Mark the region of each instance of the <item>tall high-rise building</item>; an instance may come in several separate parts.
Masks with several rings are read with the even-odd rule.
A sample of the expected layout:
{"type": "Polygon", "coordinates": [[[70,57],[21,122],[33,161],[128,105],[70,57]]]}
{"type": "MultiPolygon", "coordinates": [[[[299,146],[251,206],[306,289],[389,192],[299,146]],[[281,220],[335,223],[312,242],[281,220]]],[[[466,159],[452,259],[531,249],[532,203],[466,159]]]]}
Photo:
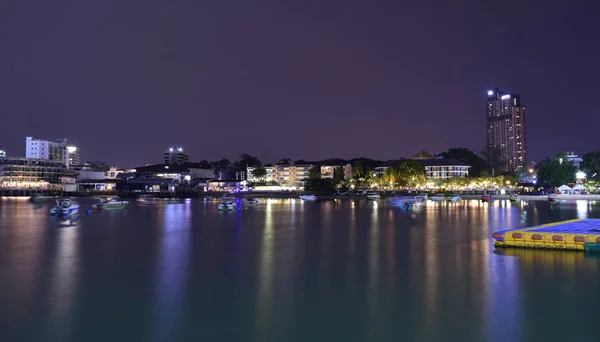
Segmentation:
{"type": "Polygon", "coordinates": [[[73,145],[67,145],[67,149],[69,153],[69,165],[81,165],[80,150],[77,146],[73,145]]]}
{"type": "Polygon", "coordinates": [[[26,137],[26,158],[43,159],[63,162],[68,169],[69,167],[69,152],[66,145],[67,140],[63,138],[58,140],[57,142],[41,139],[35,139],[32,137],[26,137]]]}
{"type": "Polygon", "coordinates": [[[487,91],[486,116],[486,129],[487,135],[486,146],[488,150],[497,155],[498,162],[500,169],[507,171],[514,171],[519,165],[528,161],[527,154],[527,130],[526,125],[525,110],[520,101],[520,95],[502,91],[497,88],[487,91]]]}
{"type": "Polygon", "coordinates": [[[188,155],[183,152],[183,148],[179,147],[180,148],[172,148],[172,147],[165,151],[164,156],[164,161],[165,165],[169,165],[182,164],[187,163],[189,159],[188,155]]]}

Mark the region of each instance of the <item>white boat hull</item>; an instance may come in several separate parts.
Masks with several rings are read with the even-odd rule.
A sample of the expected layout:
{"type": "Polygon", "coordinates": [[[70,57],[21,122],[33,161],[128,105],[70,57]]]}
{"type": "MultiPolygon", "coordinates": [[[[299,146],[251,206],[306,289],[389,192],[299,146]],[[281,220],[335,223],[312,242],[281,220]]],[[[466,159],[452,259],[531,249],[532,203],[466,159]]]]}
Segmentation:
{"type": "Polygon", "coordinates": [[[218,205],[218,209],[221,211],[229,211],[234,209],[234,205],[232,204],[224,204],[222,203],[218,205]]]}
{"type": "Polygon", "coordinates": [[[80,209],[80,205],[77,203],[71,200],[59,200],[61,201],[57,201],[57,205],[50,210],[50,215],[64,216],[78,215],[80,209]]]}
{"type": "Polygon", "coordinates": [[[301,195],[303,196],[299,196],[299,198],[305,201],[316,201],[317,199],[317,197],[313,195],[301,195]]]}

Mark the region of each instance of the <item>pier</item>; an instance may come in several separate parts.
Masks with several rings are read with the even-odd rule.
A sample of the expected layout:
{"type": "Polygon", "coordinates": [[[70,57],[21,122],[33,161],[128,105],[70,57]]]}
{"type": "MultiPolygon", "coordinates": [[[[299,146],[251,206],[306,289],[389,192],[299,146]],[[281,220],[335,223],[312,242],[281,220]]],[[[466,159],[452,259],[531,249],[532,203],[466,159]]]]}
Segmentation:
{"type": "Polygon", "coordinates": [[[500,231],[493,234],[495,241],[495,246],[500,247],[528,248],[549,249],[596,251],[600,245],[600,219],[575,219],[566,221],[551,223],[533,227],[521,228],[510,230],[500,231]]]}

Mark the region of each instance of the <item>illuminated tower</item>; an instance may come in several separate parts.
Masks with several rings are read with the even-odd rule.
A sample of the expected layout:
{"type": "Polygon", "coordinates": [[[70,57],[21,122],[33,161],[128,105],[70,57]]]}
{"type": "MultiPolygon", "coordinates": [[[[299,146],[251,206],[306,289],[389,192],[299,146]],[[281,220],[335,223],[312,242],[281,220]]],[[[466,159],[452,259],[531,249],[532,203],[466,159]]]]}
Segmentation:
{"type": "Polygon", "coordinates": [[[486,116],[486,129],[487,135],[486,146],[489,151],[494,151],[497,155],[500,169],[506,171],[514,171],[519,165],[528,161],[527,154],[527,134],[525,114],[525,110],[520,101],[520,95],[510,93],[496,89],[487,91],[486,116]]]}

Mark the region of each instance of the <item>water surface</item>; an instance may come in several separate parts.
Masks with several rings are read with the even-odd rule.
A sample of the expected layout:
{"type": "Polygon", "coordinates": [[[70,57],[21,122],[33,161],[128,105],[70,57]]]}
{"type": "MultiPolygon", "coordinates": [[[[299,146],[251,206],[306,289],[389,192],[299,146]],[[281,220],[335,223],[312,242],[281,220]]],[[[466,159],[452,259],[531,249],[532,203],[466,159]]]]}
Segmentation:
{"type": "MultiPolygon", "coordinates": [[[[493,249],[492,231],[574,218],[600,217],[600,207],[583,201],[554,207],[545,202],[512,204],[502,201],[490,205],[471,200],[455,204],[429,202],[426,207],[411,213],[387,207],[382,202],[352,201],[302,202],[298,200],[262,200],[258,208],[225,213],[217,211],[215,202],[186,200],[153,208],[132,205],[123,211],[86,214],[72,220],[60,220],[47,215],[51,206],[32,204],[22,199],[0,199],[0,341],[512,341],[597,341],[599,258],[575,252],[493,249]]],[[[90,202],[81,201],[84,208],[92,207],[90,202]]]]}

